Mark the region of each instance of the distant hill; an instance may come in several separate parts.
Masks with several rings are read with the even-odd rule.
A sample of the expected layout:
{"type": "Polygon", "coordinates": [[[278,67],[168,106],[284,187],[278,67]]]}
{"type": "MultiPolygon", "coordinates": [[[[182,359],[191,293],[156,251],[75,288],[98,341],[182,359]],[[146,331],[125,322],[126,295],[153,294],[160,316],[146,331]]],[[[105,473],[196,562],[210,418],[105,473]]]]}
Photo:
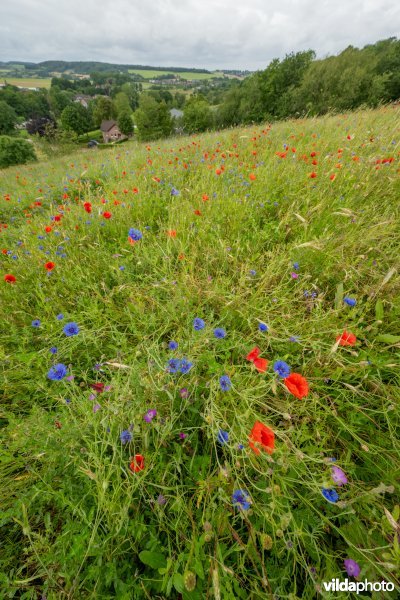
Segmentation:
{"type": "Polygon", "coordinates": [[[31,70],[47,72],[61,72],[59,73],[70,72],[80,74],[105,71],[129,71],[130,69],[141,70],[154,70],[166,72],[190,72],[210,74],[211,72],[205,69],[178,67],[164,67],[144,65],[124,64],[117,64],[93,61],[63,61],[50,60],[37,63],[17,61],[0,62],[0,67],[9,68],[15,65],[19,65],[24,66],[26,70],[31,70]]]}

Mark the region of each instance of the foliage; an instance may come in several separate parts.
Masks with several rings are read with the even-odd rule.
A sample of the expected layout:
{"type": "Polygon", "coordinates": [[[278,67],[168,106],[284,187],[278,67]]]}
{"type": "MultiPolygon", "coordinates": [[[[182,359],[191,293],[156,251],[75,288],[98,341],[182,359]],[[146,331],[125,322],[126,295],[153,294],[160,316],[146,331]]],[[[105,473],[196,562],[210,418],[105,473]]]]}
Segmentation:
{"type": "Polygon", "coordinates": [[[183,123],[186,133],[192,133],[203,132],[212,127],[213,123],[213,116],[210,108],[205,99],[194,97],[187,102],[184,108],[183,123]]]}
{"type": "Polygon", "coordinates": [[[134,119],[138,129],[138,136],[141,141],[149,141],[165,137],[171,134],[173,125],[171,117],[167,106],[164,101],[158,102],[150,95],[146,94],[142,94],[139,103],[139,109],[135,112],[134,119]]]}
{"type": "Polygon", "coordinates": [[[90,130],[93,125],[89,112],[83,106],[78,103],[73,103],[65,108],[61,114],[61,121],[62,125],[65,130],[70,130],[79,135],[84,133],[90,130]]]}
{"type": "Polygon", "coordinates": [[[14,165],[24,164],[36,160],[36,158],[32,144],[28,141],[12,137],[4,136],[0,136],[0,169],[14,165]]]}
{"type": "Polygon", "coordinates": [[[141,145],[134,141],[100,152],[78,151],[63,158],[7,170],[2,176],[0,319],[0,587],[3,598],[62,600],[222,599],[313,599],[324,595],[323,582],[347,577],[344,561],[351,558],[361,566],[360,580],[399,582],[399,374],[400,358],[398,148],[392,143],[399,119],[399,107],[391,107],[209,133],[141,145]],[[291,393],[273,366],[279,359],[309,381],[309,392],[300,400],[291,393]],[[248,439],[257,420],[274,432],[274,452],[266,452],[262,438],[258,455],[248,439]],[[50,380],[47,375],[54,364],[65,364],[68,374],[61,380],[50,380]],[[345,329],[356,336],[355,346],[342,346],[336,341],[345,329]],[[341,468],[349,481],[340,487],[332,479],[332,466],[341,468]],[[241,489],[250,496],[250,507],[240,508],[236,500],[241,489]],[[268,363],[265,373],[256,368],[254,347],[268,363]],[[173,373],[173,359],[186,359],[186,370],[173,373]],[[338,502],[329,502],[322,491],[336,487],[338,502]],[[67,337],[64,327],[77,322],[79,333],[67,337]],[[138,454],[144,456],[144,468],[134,471],[138,454]],[[223,375],[231,380],[230,390],[220,388],[223,375]],[[13,273],[15,282],[3,278],[13,273]]]}
{"type": "Polygon", "coordinates": [[[117,110],[114,101],[110,98],[103,96],[101,96],[95,99],[92,110],[93,114],[93,122],[96,127],[100,127],[103,120],[111,120],[116,118],[117,114],[117,110]]]}
{"type": "Polygon", "coordinates": [[[134,131],[134,126],[130,111],[124,111],[126,112],[121,112],[118,117],[117,123],[120,130],[124,135],[130,136],[134,131]]]}
{"type": "Polygon", "coordinates": [[[15,127],[17,123],[17,115],[15,111],[4,101],[0,101],[0,135],[11,135],[15,133],[15,127]]]}

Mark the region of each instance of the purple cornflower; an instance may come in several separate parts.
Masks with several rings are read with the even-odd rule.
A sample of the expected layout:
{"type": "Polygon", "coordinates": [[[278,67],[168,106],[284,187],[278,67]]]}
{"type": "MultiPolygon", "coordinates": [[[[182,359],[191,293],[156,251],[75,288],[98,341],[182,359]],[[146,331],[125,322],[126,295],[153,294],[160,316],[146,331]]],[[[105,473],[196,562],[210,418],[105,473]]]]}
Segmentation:
{"type": "Polygon", "coordinates": [[[169,342],[168,347],[171,350],[176,350],[178,348],[178,344],[177,342],[172,340],[172,341],[169,342]]]}
{"type": "Polygon", "coordinates": [[[290,374],[291,370],[289,366],[286,362],[279,360],[275,362],[273,366],[273,370],[276,372],[279,377],[283,379],[287,378],[290,374]]]}
{"type": "Polygon", "coordinates": [[[322,493],[326,500],[327,500],[332,503],[335,503],[339,500],[339,496],[334,488],[322,488],[322,493]]]}
{"type": "Polygon", "coordinates": [[[340,467],[336,466],[332,466],[331,471],[331,475],[334,482],[339,486],[340,486],[344,485],[348,483],[348,480],[345,473],[344,472],[340,467]]]}
{"type": "Polygon", "coordinates": [[[294,279],[298,279],[299,277],[299,276],[296,272],[292,272],[291,275],[292,278],[294,279]]]}
{"type": "Polygon", "coordinates": [[[143,235],[141,231],[134,228],[130,228],[128,233],[128,237],[133,240],[136,241],[140,241],[138,240],[142,239],[143,235]]]}
{"type": "Polygon", "coordinates": [[[181,388],[179,392],[181,397],[181,398],[185,398],[186,399],[188,397],[189,393],[187,388],[182,388],[182,390],[181,388]]]}
{"type": "Polygon", "coordinates": [[[67,373],[67,368],[64,364],[60,363],[59,363],[50,368],[48,372],[47,376],[50,380],[57,381],[62,380],[65,376],[67,373]]]}
{"type": "Polygon", "coordinates": [[[132,439],[132,435],[130,431],[128,430],[123,430],[120,435],[120,439],[123,444],[125,444],[131,441],[132,439]]]}
{"type": "Polygon", "coordinates": [[[250,501],[250,497],[248,493],[246,491],[242,490],[235,490],[232,495],[232,503],[240,509],[244,510],[248,510],[249,509],[251,504],[250,501]]]}
{"type": "Polygon", "coordinates": [[[361,569],[358,563],[352,559],[347,559],[345,560],[344,561],[344,566],[346,571],[349,576],[356,577],[360,574],[361,570],[361,569]]]}
{"type": "Polygon", "coordinates": [[[166,504],[167,501],[164,495],[160,494],[157,499],[157,504],[161,506],[166,504]]]}
{"type": "Polygon", "coordinates": [[[73,322],[70,322],[65,325],[63,329],[64,332],[67,337],[70,337],[78,334],[80,330],[77,324],[73,322]]]}
{"type": "Polygon", "coordinates": [[[356,304],[356,300],[352,298],[346,296],[343,300],[345,303],[351,307],[354,307],[356,304]]]}
{"type": "Polygon", "coordinates": [[[180,371],[182,374],[186,374],[190,371],[193,366],[193,363],[188,361],[185,358],[180,361],[180,368],[179,366],[180,371]]]}
{"type": "Polygon", "coordinates": [[[193,326],[196,331],[202,330],[205,326],[205,321],[200,318],[195,318],[193,322],[193,326]]]}
{"type": "Polygon", "coordinates": [[[179,438],[183,440],[183,438],[184,440],[187,436],[188,435],[182,432],[179,433],[179,438]]]}
{"type": "Polygon", "coordinates": [[[101,407],[101,405],[99,404],[95,404],[93,407],[93,413],[96,413],[101,407]]]}
{"type": "Polygon", "coordinates": [[[148,423],[150,423],[157,413],[157,410],[155,409],[149,409],[143,418],[148,423]]]}
{"type": "Polygon", "coordinates": [[[217,439],[222,445],[228,442],[229,438],[229,436],[228,432],[224,431],[225,430],[220,429],[217,436],[217,439]]]}
{"type": "Polygon", "coordinates": [[[219,381],[221,390],[224,391],[229,391],[231,388],[231,382],[230,378],[226,375],[224,375],[220,377],[219,381]]]}
{"type": "Polygon", "coordinates": [[[181,361],[182,360],[173,358],[169,360],[168,363],[167,369],[169,373],[173,374],[177,373],[179,369],[181,364],[181,361]]]}
{"type": "Polygon", "coordinates": [[[226,330],[222,328],[216,328],[214,331],[214,335],[217,339],[221,339],[226,337],[226,330]]]}

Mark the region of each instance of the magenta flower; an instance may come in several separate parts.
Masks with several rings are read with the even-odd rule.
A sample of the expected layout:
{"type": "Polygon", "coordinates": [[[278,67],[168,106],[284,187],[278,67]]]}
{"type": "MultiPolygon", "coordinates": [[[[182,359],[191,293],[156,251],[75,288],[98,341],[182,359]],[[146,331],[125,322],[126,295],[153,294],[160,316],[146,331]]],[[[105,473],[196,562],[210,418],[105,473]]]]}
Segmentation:
{"type": "Polygon", "coordinates": [[[332,466],[331,471],[331,475],[334,482],[339,486],[341,486],[347,484],[348,482],[346,475],[342,469],[336,466],[332,466]]]}
{"type": "Polygon", "coordinates": [[[96,413],[101,407],[101,405],[99,404],[95,404],[93,407],[93,413],[96,413]]]}
{"type": "Polygon", "coordinates": [[[361,570],[361,569],[357,562],[352,559],[347,559],[345,560],[344,561],[344,566],[346,571],[349,576],[356,577],[360,574],[361,570]]]}
{"type": "Polygon", "coordinates": [[[187,398],[188,396],[188,390],[187,388],[184,388],[180,389],[180,394],[181,398],[187,398]]]}
{"type": "Polygon", "coordinates": [[[188,435],[182,432],[179,433],[179,438],[183,440],[183,438],[184,440],[187,436],[188,435]]]}
{"type": "Polygon", "coordinates": [[[157,413],[157,410],[153,409],[149,409],[143,418],[148,423],[150,423],[157,413]]]}

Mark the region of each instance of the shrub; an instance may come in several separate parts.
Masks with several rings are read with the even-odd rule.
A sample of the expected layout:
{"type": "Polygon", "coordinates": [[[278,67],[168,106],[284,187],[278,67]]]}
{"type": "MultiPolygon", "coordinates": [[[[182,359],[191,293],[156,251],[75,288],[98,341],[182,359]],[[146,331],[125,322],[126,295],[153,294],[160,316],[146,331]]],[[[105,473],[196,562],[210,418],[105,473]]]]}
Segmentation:
{"type": "Polygon", "coordinates": [[[32,144],[26,140],[4,136],[0,136],[0,169],[14,165],[23,164],[36,160],[36,156],[32,144]]]}

